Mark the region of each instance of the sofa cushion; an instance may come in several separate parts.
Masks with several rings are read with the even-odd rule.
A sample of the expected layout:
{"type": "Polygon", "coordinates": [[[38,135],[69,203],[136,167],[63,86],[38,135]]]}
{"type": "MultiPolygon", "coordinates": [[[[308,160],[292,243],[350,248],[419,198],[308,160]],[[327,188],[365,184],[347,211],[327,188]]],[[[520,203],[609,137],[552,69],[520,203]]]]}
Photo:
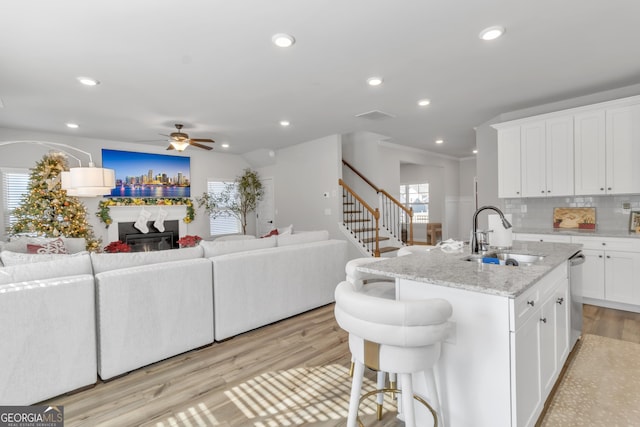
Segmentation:
{"type": "Polygon", "coordinates": [[[234,240],[226,241],[199,242],[204,250],[204,256],[207,258],[215,256],[239,252],[249,251],[259,249],[271,248],[276,246],[276,239],[270,238],[265,239],[234,240]]]}
{"type": "Polygon", "coordinates": [[[277,247],[295,245],[304,243],[308,243],[327,240],[329,239],[329,234],[327,230],[321,230],[317,231],[313,231],[303,232],[293,234],[277,235],[277,247]]]}
{"type": "Polygon", "coordinates": [[[115,253],[91,253],[91,261],[93,268],[95,274],[113,270],[145,265],[162,263],[189,259],[202,258],[203,254],[203,249],[199,246],[185,248],[145,252],[115,253]]]}
{"type": "Polygon", "coordinates": [[[60,237],[51,241],[41,244],[37,244],[27,243],[27,254],[67,254],[68,252],[65,246],[64,242],[60,237]]]}
{"type": "Polygon", "coordinates": [[[215,239],[214,240],[218,242],[222,241],[241,240],[248,240],[255,239],[256,237],[252,235],[232,234],[234,235],[228,235],[219,237],[215,239]]]}
{"type": "Polygon", "coordinates": [[[15,252],[6,250],[4,250],[0,253],[0,257],[4,266],[12,266],[26,264],[38,263],[84,255],[89,254],[86,251],[73,254],[60,253],[60,254],[53,253],[49,254],[35,254],[15,252]]]}
{"type": "MultiPolygon", "coordinates": [[[[43,245],[59,238],[34,237],[20,236],[13,236],[9,242],[3,242],[0,246],[0,250],[7,250],[15,252],[27,253],[27,244],[39,245],[43,245]]],[[[78,238],[60,237],[64,243],[67,253],[76,253],[86,251],[86,240],[83,238],[78,238]]]]}
{"type": "Polygon", "coordinates": [[[18,254],[33,257],[43,257],[41,262],[36,262],[28,266],[17,264],[0,268],[0,285],[10,284],[28,281],[79,275],[86,274],[92,274],[92,268],[89,254],[85,252],[72,255],[36,255],[18,254]],[[54,257],[46,260],[47,257],[54,257]]]}

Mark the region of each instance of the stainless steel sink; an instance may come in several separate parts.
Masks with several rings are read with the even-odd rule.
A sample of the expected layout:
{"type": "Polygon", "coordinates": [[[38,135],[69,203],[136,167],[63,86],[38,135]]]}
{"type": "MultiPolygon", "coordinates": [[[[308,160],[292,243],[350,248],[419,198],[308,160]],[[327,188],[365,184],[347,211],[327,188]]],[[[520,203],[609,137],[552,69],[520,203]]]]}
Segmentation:
{"type": "Polygon", "coordinates": [[[545,256],[537,254],[525,254],[508,251],[495,251],[482,254],[473,254],[462,259],[466,261],[481,263],[483,262],[483,258],[495,258],[499,260],[500,265],[517,266],[530,266],[543,260],[545,256]]]}

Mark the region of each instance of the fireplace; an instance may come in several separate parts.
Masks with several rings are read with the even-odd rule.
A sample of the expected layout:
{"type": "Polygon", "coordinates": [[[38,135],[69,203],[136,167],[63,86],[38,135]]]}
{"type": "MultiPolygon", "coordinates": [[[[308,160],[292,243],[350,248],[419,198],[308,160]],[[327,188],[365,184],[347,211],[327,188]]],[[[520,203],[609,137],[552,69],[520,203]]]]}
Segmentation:
{"type": "MultiPolygon", "coordinates": [[[[176,205],[150,206],[148,205],[143,207],[139,206],[112,206],[110,210],[111,216],[113,222],[107,229],[107,242],[111,242],[119,240],[126,242],[126,237],[120,232],[120,225],[125,223],[125,234],[139,235],[139,237],[129,237],[130,240],[143,240],[148,238],[159,231],[153,225],[161,208],[168,214],[164,221],[165,232],[172,232],[173,236],[172,247],[177,247],[177,240],[181,237],[188,234],[188,225],[184,220],[187,213],[185,205],[176,205]],[[151,214],[148,221],[147,226],[150,232],[145,234],[133,227],[134,222],[139,218],[142,208],[151,214]]],[[[155,236],[166,240],[167,236],[155,236]]],[[[156,245],[160,243],[161,240],[157,240],[156,245]]],[[[152,250],[150,249],[139,249],[142,250],[152,250]]]]}
{"type": "Polygon", "coordinates": [[[133,252],[143,252],[170,249],[179,247],[177,241],[179,238],[179,224],[178,220],[170,220],[163,223],[165,229],[162,233],[153,226],[153,221],[147,222],[149,233],[143,233],[134,226],[135,222],[118,222],[118,240],[126,243],[130,245],[133,252]]]}

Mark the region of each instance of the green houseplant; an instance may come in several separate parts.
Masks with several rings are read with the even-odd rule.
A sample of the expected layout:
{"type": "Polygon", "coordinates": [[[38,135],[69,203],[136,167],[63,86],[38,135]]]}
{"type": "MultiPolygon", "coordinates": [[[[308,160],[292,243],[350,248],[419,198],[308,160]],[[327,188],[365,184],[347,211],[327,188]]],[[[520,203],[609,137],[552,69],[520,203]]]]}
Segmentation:
{"type": "Polygon", "coordinates": [[[243,234],[246,234],[246,230],[248,214],[254,211],[264,194],[264,187],[257,172],[247,168],[242,175],[237,177],[233,183],[226,184],[223,191],[219,193],[205,193],[200,197],[196,198],[199,207],[204,207],[206,213],[214,217],[223,216],[234,216],[240,221],[242,228],[243,234]]]}

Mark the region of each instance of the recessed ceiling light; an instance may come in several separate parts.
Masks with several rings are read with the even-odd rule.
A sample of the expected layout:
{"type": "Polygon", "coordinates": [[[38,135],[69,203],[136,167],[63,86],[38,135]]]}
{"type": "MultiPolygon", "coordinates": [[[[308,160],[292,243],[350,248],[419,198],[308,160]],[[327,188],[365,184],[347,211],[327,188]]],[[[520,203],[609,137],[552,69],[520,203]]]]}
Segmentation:
{"type": "Polygon", "coordinates": [[[477,148],[476,150],[475,148],[473,151],[473,154],[477,154],[478,152],[477,148]]]}
{"type": "Polygon", "coordinates": [[[221,146],[223,148],[229,148],[230,145],[227,143],[222,143],[221,146]]]}
{"type": "Polygon", "coordinates": [[[418,105],[421,106],[428,106],[430,104],[430,100],[428,99],[422,99],[418,101],[418,105]]]}
{"type": "Polygon", "coordinates": [[[78,81],[82,84],[88,86],[96,86],[101,83],[97,80],[92,78],[86,77],[78,77],[78,81]]]}
{"type": "Polygon", "coordinates": [[[291,46],[296,43],[295,42],[295,38],[292,36],[288,34],[283,33],[279,33],[272,36],[272,41],[275,45],[279,47],[286,48],[291,46]]]}
{"type": "Polygon", "coordinates": [[[483,40],[488,41],[496,39],[503,35],[506,31],[504,27],[500,26],[492,26],[487,28],[486,28],[480,32],[479,37],[483,40]]]}
{"type": "Polygon", "coordinates": [[[66,125],[69,129],[70,128],[74,129],[79,128],[79,125],[75,123],[66,123],[66,125]]]}
{"type": "Polygon", "coordinates": [[[443,144],[444,140],[442,139],[438,139],[434,141],[436,142],[434,143],[439,144],[443,144]]]}
{"type": "Polygon", "coordinates": [[[383,81],[382,77],[371,77],[367,79],[367,81],[368,85],[373,86],[377,86],[381,85],[383,81]]]}
{"type": "Polygon", "coordinates": [[[282,120],[281,122],[280,120],[280,125],[284,127],[286,127],[290,125],[290,122],[286,120],[282,120]]]}

